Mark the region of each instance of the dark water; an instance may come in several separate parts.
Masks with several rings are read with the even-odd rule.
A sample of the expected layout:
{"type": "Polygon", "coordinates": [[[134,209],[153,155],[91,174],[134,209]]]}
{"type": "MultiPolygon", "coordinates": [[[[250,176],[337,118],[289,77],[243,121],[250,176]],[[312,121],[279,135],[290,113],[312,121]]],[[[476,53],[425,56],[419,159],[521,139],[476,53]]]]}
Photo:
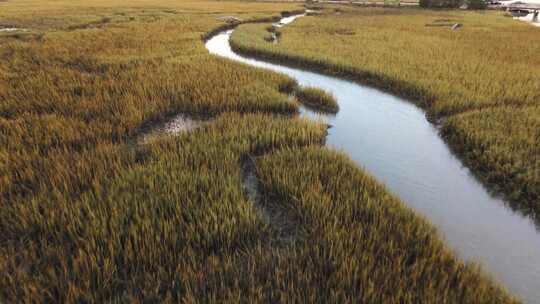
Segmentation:
{"type": "MultiPolygon", "coordinates": [[[[464,259],[480,262],[485,270],[528,303],[540,303],[540,234],[532,220],[508,208],[502,200],[489,194],[483,185],[479,183],[452,153],[439,135],[437,129],[426,120],[424,112],[410,102],[372,88],[335,78],[284,66],[272,64],[239,56],[230,49],[229,40],[232,30],[217,35],[207,42],[206,46],[210,53],[255,66],[286,74],[295,79],[302,85],[318,87],[334,94],[339,102],[340,110],[336,117],[320,116],[305,109],[301,110],[303,115],[322,119],[334,126],[328,131],[327,144],[344,151],[361,166],[385,184],[408,205],[427,218],[438,227],[450,246],[464,259]]],[[[295,18],[285,18],[282,23],[292,22],[295,18]]]]}

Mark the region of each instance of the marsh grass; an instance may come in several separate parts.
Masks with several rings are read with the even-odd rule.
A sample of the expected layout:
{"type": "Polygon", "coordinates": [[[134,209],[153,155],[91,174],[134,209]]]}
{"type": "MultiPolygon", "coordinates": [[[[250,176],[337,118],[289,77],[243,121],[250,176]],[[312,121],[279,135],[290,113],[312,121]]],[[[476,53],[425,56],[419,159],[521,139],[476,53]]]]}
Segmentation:
{"type": "Polygon", "coordinates": [[[166,138],[144,146],[145,161],[133,162],[127,166],[109,166],[109,170],[118,174],[109,178],[98,176],[93,184],[77,198],[60,191],[56,195],[38,196],[28,203],[6,204],[0,210],[3,246],[1,250],[2,294],[6,299],[32,299],[36,301],[55,301],[68,302],[85,300],[99,302],[122,299],[188,299],[192,296],[200,300],[216,298],[221,295],[226,298],[249,291],[237,286],[243,277],[228,261],[238,260],[245,253],[272,238],[271,231],[253,209],[242,188],[240,161],[245,154],[260,154],[276,149],[323,143],[326,130],[324,126],[297,119],[260,115],[224,114],[202,128],[175,138],[166,138]]]}
{"type": "Polygon", "coordinates": [[[479,273],[477,266],[459,262],[443,244],[431,225],[406,207],[377,182],[357,168],[349,158],[340,153],[312,146],[296,150],[287,149],[259,158],[257,162],[257,172],[263,190],[272,201],[280,203],[303,227],[304,237],[288,255],[276,257],[275,268],[271,273],[280,274],[282,265],[287,265],[287,272],[271,283],[285,290],[289,298],[291,291],[284,286],[295,286],[292,299],[334,299],[345,302],[374,303],[434,303],[442,300],[457,303],[482,303],[513,302],[503,290],[490,283],[488,279],[479,273]],[[309,295],[303,291],[310,290],[309,295]]]}
{"type": "Polygon", "coordinates": [[[321,89],[310,87],[299,87],[295,93],[295,95],[299,101],[309,107],[319,111],[331,113],[337,113],[339,110],[339,106],[335,97],[331,94],[321,89]]]}
{"type": "Polygon", "coordinates": [[[29,40],[0,37],[0,255],[0,302],[278,302],[360,299],[399,299],[408,303],[418,299],[441,299],[462,302],[490,301],[512,302],[511,298],[477,270],[461,264],[444,247],[432,227],[395,201],[388,193],[342,157],[317,147],[323,145],[327,126],[294,117],[298,107],[287,98],[297,85],[290,78],[209,56],[200,38],[224,26],[217,16],[236,14],[244,20],[273,16],[280,11],[297,9],[297,5],[242,2],[141,0],[135,4],[131,1],[45,1],[3,2],[0,17],[8,23],[43,33],[43,40],[29,40]],[[293,247],[270,247],[281,233],[266,222],[255,209],[242,185],[242,159],[266,154],[257,165],[257,173],[268,195],[280,194],[281,202],[302,221],[295,227],[306,241],[293,247]],[[178,137],[164,136],[133,148],[132,142],[146,126],[180,113],[212,117],[211,121],[178,137]],[[392,224],[386,228],[357,221],[356,216],[368,222],[392,224]],[[404,249],[418,254],[418,258],[406,254],[404,249]],[[382,207],[363,208],[375,202],[382,207]],[[321,160],[335,164],[322,167],[321,160]],[[387,274],[391,285],[381,281],[387,274]],[[363,274],[376,273],[372,280],[363,274]]]}
{"type": "Polygon", "coordinates": [[[473,111],[449,117],[442,126],[442,134],[452,145],[459,155],[463,155],[465,161],[481,179],[492,186],[496,192],[502,191],[507,194],[513,207],[533,216],[536,220],[540,220],[540,123],[540,108],[536,106],[518,108],[509,106],[473,111]]]}
{"type": "Polygon", "coordinates": [[[340,15],[334,14],[336,6],[323,6],[320,14],[299,19],[283,29],[279,44],[267,44],[263,39],[264,25],[242,25],[232,36],[231,45],[238,52],[272,61],[281,62],[368,84],[407,98],[427,110],[429,118],[435,121],[444,117],[442,129],[452,146],[477,174],[495,190],[500,190],[513,202],[513,206],[528,213],[540,215],[540,170],[538,145],[537,122],[533,117],[538,114],[538,105],[540,101],[540,79],[538,75],[540,46],[530,43],[538,34],[538,29],[509,19],[500,12],[437,11],[410,9],[340,7],[340,15]],[[443,26],[425,26],[459,22],[464,26],[457,32],[443,26]]]}

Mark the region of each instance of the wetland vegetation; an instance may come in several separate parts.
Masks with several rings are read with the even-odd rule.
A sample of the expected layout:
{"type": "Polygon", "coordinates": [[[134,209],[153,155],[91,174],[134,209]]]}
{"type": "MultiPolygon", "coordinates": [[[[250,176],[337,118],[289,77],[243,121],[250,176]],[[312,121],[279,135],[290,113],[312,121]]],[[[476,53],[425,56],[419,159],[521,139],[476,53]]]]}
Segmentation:
{"type": "Polygon", "coordinates": [[[299,101],[310,107],[320,111],[332,113],[337,113],[339,110],[339,106],[337,102],[335,97],[331,94],[321,89],[310,87],[303,87],[305,88],[300,88],[295,91],[295,95],[299,101]]]}
{"type": "Polygon", "coordinates": [[[334,299],[338,301],[392,302],[507,303],[518,302],[475,265],[462,262],[446,247],[432,225],[405,206],[345,156],[323,146],[328,126],[296,117],[299,106],[288,97],[297,85],[290,78],[208,55],[201,39],[229,25],[217,18],[234,14],[243,20],[270,19],[281,11],[299,9],[298,4],[237,2],[143,0],[134,4],[130,1],[54,1],[32,0],[0,2],[2,23],[29,30],[33,36],[0,35],[0,241],[0,302],[167,302],[228,301],[265,302],[334,299]],[[178,113],[212,118],[199,128],[174,136],[163,136],[141,145],[132,143],[148,125],[157,124],[178,113]],[[281,233],[250,199],[243,186],[243,161],[252,158],[264,208],[279,210],[292,231],[292,242],[277,242],[281,233]]]}
{"type": "Polygon", "coordinates": [[[322,13],[300,19],[292,25],[281,29],[279,44],[269,44],[262,38],[265,34],[264,25],[243,25],[232,35],[231,44],[237,52],[273,61],[282,62],[328,74],[346,78],[377,87],[409,99],[425,109],[431,119],[441,124],[442,134],[473,170],[480,177],[494,189],[501,190],[517,208],[537,218],[540,214],[540,150],[538,130],[540,130],[540,77],[538,73],[540,66],[540,45],[531,43],[539,36],[538,28],[514,21],[498,11],[434,11],[417,9],[373,8],[356,8],[352,6],[324,6],[322,13]],[[450,28],[455,22],[464,25],[455,31],[450,28]]]}

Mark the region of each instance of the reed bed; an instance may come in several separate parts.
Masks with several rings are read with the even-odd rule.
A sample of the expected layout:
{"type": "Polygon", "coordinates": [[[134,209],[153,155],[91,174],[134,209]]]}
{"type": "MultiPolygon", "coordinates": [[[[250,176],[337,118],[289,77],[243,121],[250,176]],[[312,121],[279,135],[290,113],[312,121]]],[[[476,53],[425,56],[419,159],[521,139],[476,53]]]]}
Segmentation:
{"type": "Polygon", "coordinates": [[[323,145],[327,126],[294,117],[298,109],[288,96],[297,86],[290,78],[209,56],[200,38],[225,25],[218,17],[234,15],[248,21],[297,9],[297,4],[237,2],[144,0],[138,1],[52,1],[30,0],[0,2],[2,22],[39,33],[40,39],[23,39],[12,35],[0,36],[0,232],[0,302],[8,302],[259,302],[358,299],[361,292],[368,299],[399,299],[408,303],[418,299],[442,299],[448,302],[511,302],[515,301],[478,269],[459,263],[440,241],[430,225],[399,204],[383,188],[362,174],[352,163],[321,148],[303,148],[323,145]],[[263,154],[258,171],[266,193],[281,193],[285,204],[290,201],[290,189],[324,202],[332,201],[341,213],[318,220],[311,214],[331,210],[320,205],[314,209],[298,209],[303,219],[298,228],[308,239],[298,238],[298,245],[271,247],[276,232],[250,202],[242,184],[242,159],[263,154]],[[173,137],[158,137],[146,145],[132,143],[148,126],[161,122],[177,113],[213,118],[198,129],[173,137]],[[373,213],[372,222],[390,223],[394,230],[385,230],[353,219],[362,213],[358,203],[380,202],[380,213],[373,213]],[[355,240],[363,235],[377,241],[381,251],[358,254],[359,246],[376,247],[355,240]],[[389,285],[359,275],[369,269],[388,276],[389,285]],[[319,178],[325,188],[293,187],[304,174],[309,185],[319,178]],[[295,173],[276,160],[292,154],[295,173]],[[280,185],[273,176],[290,176],[291,183],[280,185]],[[335,161],[337,167],[325,167],[313,161],[335,161]],[[343,173],[356,177],[341,186],[343,173]],[[314,238],[317,227],[324,228],[319,238],[314,238]],[[331,261],[342,262],[347,268],[339,268],[331,261]],[[400,256],[409,258],[399,267],[400,256]],[[402,252],[407,247],[418,256],[402,252]],[[272,160],[276,165],[275,173],[270,167],[272,160]]]}
{"type": "Polygon", "coordinates": [[[233,34],[232,45],[235,50],[245,54],[302,67],[368,84],[407,98],[426,109],[431,120],[441,119],[445,135],[453,146],[481,178],[506,195],[516,207],[536,216],[540,215],[540,199],[538,195],[540,176],[537,124],[528,124],[536,114],[540,98],[540,68],[539,45],[531,43],[538,35],[538,29],[504,16],[503,12],[437,11],[413,9],[373,8],[356,8],[348,6],[323,6],[320,14],[299,19],[283,29],[279,44],[269,44],[263,40],[264,27],[257,25],[243,25],[233,34]],[[452,30],[451,26],[457,22],[463,25],[459,30],[452,30]],[[470,111],[475,114],[456,115],[470,111]],[[510,127],[504,129],[502,122],[510,127]],[[505,134],[504,138],[496,134],[505,134]]]}

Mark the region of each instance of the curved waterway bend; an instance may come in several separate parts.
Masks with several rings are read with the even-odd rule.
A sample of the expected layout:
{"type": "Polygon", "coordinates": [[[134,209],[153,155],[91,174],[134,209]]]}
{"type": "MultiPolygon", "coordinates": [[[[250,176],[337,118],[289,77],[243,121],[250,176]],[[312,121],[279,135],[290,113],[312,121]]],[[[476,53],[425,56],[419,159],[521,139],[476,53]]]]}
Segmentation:
{"type": "MultiPolygon", "coordinates": [[[[426,120],[424,111],[407,101],[378,90],[340,79],[294,68],[269,63],[241,56],[232,51],[229,42],[233,29],[218,34],[205,43],[210,53],[254,66],[286,74],[295,79],[302,85],[314,86],[331,92],[338,100],[340,108],[338,115],[322,117],[332,126],[327,137],[327,144],[344,151],[361,166],[385,184],[407,204],[428,218],[436,225],[452,248],[464,259],[477,261],[515,294],[528,303],[540,303],[540,235],[532,219],[510,210],[501,199],[491,196],[482,184],[478,182],[453,154],[439,135],[437,128],[426,120]]],[[[304,108],[301,114],[311,117],[320,117],[304,108]]],[[[281,24],[292,22],[295,17],[282,19],[281,24]]]]}

